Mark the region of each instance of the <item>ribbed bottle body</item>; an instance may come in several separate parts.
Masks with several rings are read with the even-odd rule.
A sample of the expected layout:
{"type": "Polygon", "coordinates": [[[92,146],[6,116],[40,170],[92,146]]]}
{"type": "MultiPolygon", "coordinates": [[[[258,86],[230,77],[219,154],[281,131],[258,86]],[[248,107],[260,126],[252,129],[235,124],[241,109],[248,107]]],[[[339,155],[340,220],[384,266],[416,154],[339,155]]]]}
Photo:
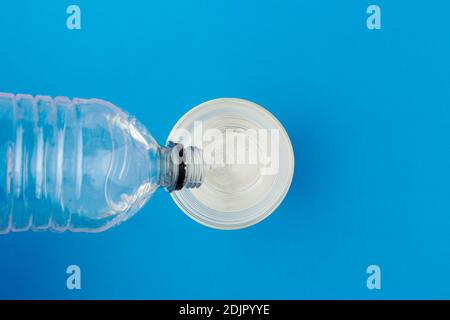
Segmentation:
{"type": "Polygon", "coordinates": [[[159,147],[145,129],[140,126],[135,120],[110,103],[100,100],[69,99],[65,97],[52,98],[43,96],[0,94],[0,234],[15,231],[39,230],[96,232],[104,230],[125,220],[133,214],[144,204],[159,185],[159,147]]]}

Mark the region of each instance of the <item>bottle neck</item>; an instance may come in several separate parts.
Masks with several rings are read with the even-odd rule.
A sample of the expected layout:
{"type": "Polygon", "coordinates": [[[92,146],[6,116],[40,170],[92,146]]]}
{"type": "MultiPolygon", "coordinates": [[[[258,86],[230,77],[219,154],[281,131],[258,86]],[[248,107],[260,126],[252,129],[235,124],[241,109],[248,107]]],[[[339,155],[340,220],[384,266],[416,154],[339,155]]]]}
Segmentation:
{"type": "Polygon", "coordinates": [[[185,148],[182,144],[169,142],[167,146],[161,148],[160,167],[160,185],[166,189],[166,191],[171,192],[183,189],[184,188],[196,188],[200,187],[204,179],[204,164],[201,150],[199,148],[191,146],[185,148]]]}

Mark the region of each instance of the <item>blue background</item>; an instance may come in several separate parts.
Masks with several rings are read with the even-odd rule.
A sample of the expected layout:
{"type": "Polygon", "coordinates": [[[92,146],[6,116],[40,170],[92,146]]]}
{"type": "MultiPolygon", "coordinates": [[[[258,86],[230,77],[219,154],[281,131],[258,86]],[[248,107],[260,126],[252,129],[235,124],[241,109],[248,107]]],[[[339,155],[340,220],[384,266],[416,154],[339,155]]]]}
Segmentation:
{"type": "Polygon", "coordinates": [[[261,0],[181,1],[22,1],[1,1],[0,9],[0,92],[96,97],[108,100],[136,115],[149,129],[157,140],[163,144],[174,123],[192,107],[207,100],[220,97],[236,97],[248,99],[265,106],[283,123],[291,138],[296,158],[296,171],[290,191],[279,209],[265,221],[248,229],[229,232],[209,229],[191,220],[180,211],[165,192],[159,191],[142,211],[125,224],[100,234],[19,233],[0,237],[0,298],[107,298],[144,299],[248,298],[257,299],[344,298],[450,298],[450,149],[450,43],[448,17],[449,1],[267,1],[261,0]],[[374,2],[382,8],[382,30],[371,31],[366,28],[366,8],[374,2]],[[371,264],[381,265],[382,273],[382,290],[369,291],[366,286],[366,267],[371,264]],[[66,266],[78,264],[82,271],[82,291],[69,291],[66,287],[66,266]],[[69,31],[66,27],[66,7],[77,3],[82,9],[82,30],[69,31]]]}

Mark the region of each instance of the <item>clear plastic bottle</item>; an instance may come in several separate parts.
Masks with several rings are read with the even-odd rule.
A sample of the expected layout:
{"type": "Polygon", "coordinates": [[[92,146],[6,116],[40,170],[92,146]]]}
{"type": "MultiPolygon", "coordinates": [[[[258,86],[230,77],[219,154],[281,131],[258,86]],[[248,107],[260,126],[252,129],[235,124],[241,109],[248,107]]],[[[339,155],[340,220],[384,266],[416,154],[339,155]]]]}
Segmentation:
{"type": "MultiPolygon", "coordinates": [[[[181,152],[195,152],[194,147],[183,150],[180,145],[172,144],[166,147],[160,147],[146,130],[134,119],[110,103],[96,99],[69,99],[65,97],[52,98],[43,96],[0,94],[0,232],[38,230],[93,232],[103,231],[128,219],[146,203],[156,189],[161,186],[170,191],[184,186],[178,180],[179,156],[181,152]]],[[[195,187],[201,183],[202,175],[201,171],[182,181],[185,187],[195,187]]]]}
{"type": "MultiPolygon", "coordinates": [[[[257,223],[272,213],[282,201],[288,190],[292,179],[294,163],[292,147],[284,128],[268,111],[249,101],[237,99],[216,99],[203,104],[191,110],[179,121],[170,135],[166,146],[160,147],[145,128],[119,108],[103,100],[23,95],[0,93],[0,234],[29,230],[38,231],[42,230],[84,232],[100,232],[127,220],[142,207],[159,187],[165,188],[180,208],[193,219],[207,226],[220,229],[238,229],[257,223]],[[271,175],[262,175],[260,164],[244,165],[239,164],[227,165],[206,163],[202,146],[187,142],[178,131],[193,133],[195,122],[200,120],[208,127],[224,132],[229,129],[240,133],[249,128],[274,128],[281,132],[279,150],[281,154],[279,170],[271,175]]],[[[260,143],[256,143],[254,153],[263,153],[260,143]]],[[[214,142],[220,148],[225,145],[221,139],[214,142]]]]}

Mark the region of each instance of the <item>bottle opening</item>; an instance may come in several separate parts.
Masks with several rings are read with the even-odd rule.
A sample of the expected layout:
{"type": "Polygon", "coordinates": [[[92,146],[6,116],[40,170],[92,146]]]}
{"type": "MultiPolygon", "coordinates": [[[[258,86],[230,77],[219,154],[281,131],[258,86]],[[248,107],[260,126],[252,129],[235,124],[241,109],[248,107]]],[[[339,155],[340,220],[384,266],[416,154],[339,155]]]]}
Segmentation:
{"type": "Polygon", "coordinates": [[[204,164],[201,149],[191,146],[185,148],[182,144],[169,141],[166,147],[162,147],[162,154],[161,158],[162,168],[161,172],[163,176],[161,177],[162,185],[169,192],[177,191],[186,188],[190,189],[200,187],[204,178],[204,164]]]}

